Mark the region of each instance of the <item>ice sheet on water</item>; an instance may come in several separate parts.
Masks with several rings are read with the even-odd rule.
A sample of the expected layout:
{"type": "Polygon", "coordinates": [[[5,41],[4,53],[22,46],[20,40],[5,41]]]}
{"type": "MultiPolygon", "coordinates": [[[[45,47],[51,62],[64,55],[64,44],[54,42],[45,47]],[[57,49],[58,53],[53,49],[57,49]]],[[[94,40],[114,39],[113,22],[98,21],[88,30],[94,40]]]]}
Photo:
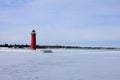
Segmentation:
{"type": "MultiPolygon", "coordinates": [[[[9,52],[3,53],[5,52],[0,52],[0,79],[5,80],[119,80],[120,78],[120,56],[120,51],[110,51],[100,50],[102,51],[96,50],[69,50],[56,49],[52,50],[55,53],[51,54],[18,54],[18,52],[9,52]],[[13,54],[8,54],[11,53],[13,54]]],[[[29,53],[28,51],[27,53],[29,53]]]]}

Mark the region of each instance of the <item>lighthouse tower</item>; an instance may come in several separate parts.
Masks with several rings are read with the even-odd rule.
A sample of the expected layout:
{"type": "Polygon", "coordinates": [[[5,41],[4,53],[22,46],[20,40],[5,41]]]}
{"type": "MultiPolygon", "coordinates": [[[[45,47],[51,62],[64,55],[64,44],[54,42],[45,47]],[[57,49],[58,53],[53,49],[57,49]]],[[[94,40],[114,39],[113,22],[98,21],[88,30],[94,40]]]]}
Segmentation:
{"type": "Polygon", "coordinates": [[[36,50],[36,33],[34,29],[31,34],[31,48],[30,46],[31,50],[36,50]]]}

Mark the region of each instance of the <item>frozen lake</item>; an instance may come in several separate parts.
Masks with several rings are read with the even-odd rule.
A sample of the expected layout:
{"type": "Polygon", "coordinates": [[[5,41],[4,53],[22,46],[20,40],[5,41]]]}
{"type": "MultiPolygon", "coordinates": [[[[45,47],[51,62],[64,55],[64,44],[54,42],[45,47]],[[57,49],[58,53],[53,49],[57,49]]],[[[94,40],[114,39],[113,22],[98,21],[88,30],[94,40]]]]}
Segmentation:
{"type": "Polygon", "coordinates": [[[24,52],[0,52],[0,80],[120,80],[120,51],[110,50],[71,50],[59,49],[55,49],[57,50],[53,50],[52,49],[53,53],[40,53],[32,52],[34,53],[24,52]]]}

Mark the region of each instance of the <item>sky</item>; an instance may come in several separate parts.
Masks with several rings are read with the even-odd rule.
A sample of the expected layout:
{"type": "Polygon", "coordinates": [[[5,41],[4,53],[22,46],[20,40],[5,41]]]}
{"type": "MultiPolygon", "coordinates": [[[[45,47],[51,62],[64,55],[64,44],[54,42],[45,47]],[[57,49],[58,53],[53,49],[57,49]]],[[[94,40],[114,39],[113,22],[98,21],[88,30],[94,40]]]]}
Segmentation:
{"type": "Polygon", "coordinates": [[[36,30],[37,36],[37,44],[42,45],[61,45],[82,46],[87,46],[114,47],[120,47],[120,19],[120,0],[0,0],[0,44],[8,43],[9,44],[30,44],[31,32],[34,28],[36,30]]]}

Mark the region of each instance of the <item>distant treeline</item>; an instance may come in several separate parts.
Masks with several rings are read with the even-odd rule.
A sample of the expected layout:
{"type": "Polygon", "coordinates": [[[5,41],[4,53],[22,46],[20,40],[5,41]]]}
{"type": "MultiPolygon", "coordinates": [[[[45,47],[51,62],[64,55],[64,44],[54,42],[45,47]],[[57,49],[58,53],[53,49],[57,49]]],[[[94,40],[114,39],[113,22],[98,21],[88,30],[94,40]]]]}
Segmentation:
{"type": "MultiPolygon", "coordinates": [[[[50,46],[52,45],[37,45],[36,48],[39,49],[62,49],[60,48],[67,49],[118,49],[120,48],[108,47],[86,47],[72,46],[68,46],[54,45],[50,46]]],[[[30,45],[26,44],[1,44],[0,47],[14,48],[30,48],[30,45]]]]}
{"type": "Polygon", "coordinates": [[[1,44],[0,47],[4,47],[11,48],[29,48],[31,46],[29,45],[25,44],[27,45],[21,44],[1,44]]]}

